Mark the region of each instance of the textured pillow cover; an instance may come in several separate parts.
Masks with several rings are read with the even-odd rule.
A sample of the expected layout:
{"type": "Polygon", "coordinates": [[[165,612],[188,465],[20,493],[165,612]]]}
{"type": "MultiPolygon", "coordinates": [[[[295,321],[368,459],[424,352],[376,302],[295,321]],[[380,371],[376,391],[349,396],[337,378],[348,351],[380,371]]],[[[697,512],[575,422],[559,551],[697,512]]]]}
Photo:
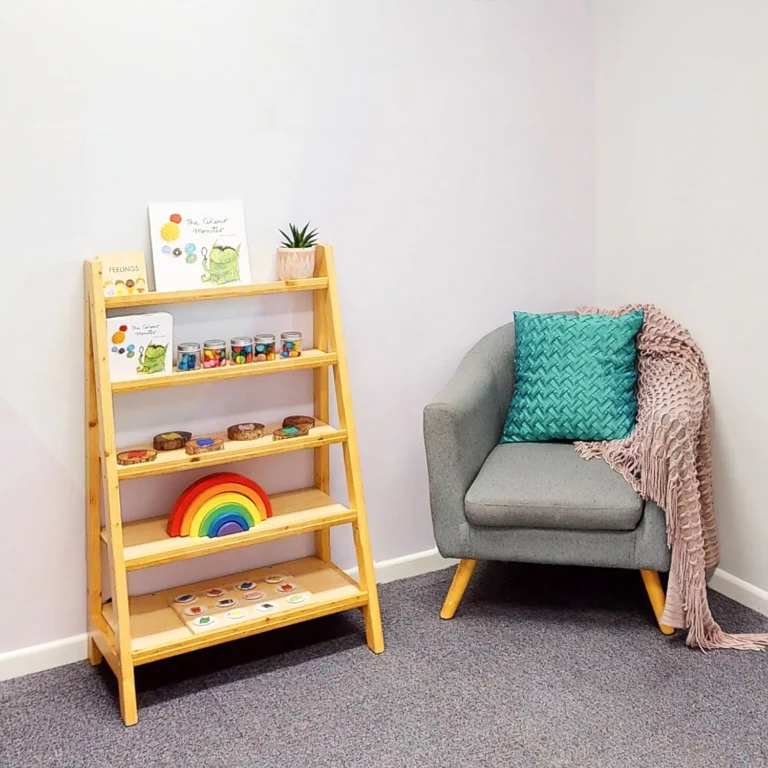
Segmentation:
{"type": "Polygon", "coordinates": [[[636,390],[636,337],[643,323],[643,311],[634,311],[618,317],[602,315],[540,315],[521,312],[514,312],[516,346],[514,391],[501,439],[501,443],[559,440],[612,440],[626,437],[634,427],[637,409],[636,390]]]}

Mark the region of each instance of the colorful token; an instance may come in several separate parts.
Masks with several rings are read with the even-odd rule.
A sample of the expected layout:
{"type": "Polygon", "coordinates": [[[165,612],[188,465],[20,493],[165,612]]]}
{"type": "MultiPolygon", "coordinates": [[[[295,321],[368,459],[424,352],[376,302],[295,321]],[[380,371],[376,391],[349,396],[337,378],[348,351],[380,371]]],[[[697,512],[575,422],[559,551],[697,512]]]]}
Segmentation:
{"type": "Polygon", "coordinates": [[[214,605],[218,608],[230,608],[236,605],[237,601],[232,598],[225,598],[217,601],[214,605]]]}
{"type": "Polygon", "coordinates": [[[299,604],[304,603],[307,599],[307,595],[302,593],[291,595],[286,598],[286,602],[290,604],[299,604]]]}
{"type": "Polygon", "coordinates": [[[271,584],[278,584],[285,580],[285,576],[277,574],[273,574],[265,577],[264,582],[271,584]]]}
{"type": "Polygon", "coordinates": [[[295,584],[291,583],[280,584],[280,585],[276,587],[276,591],[280,593],[288,593],[296,591],[297,587],[295,584]]]}
{"type": "Polygon", "coordinates": [[[250,601],[262,600],[266,597],[266,593],[259,590],[247,592],[242,596],[247,600],[250,601]]]}
{"type": "Polygon", "coordinates": [[[253,590],[256,586],[256,582],[252,581],[244,581],[235,585],[238,590],[245,591],[253,590]]]}
{"type": "Polygon", "coordinates": [[[176,596],[173,601],[180,604],[185,604],[192,603],[197,601],[197,596],[193,594],[186,593],[176,596]]]}
{"type": "Polygon", "coordinates": [[[275,611],[277,607],[274,603],[266,602],[255,605],[255,609],[262,612],[270,612],[275,611]]]}
{"type": "Polygon", "coordinates": [[[211,598],[216,597],[220,597],[226,594],[226,590],[222,588],[218,588],[214,587],[206,591],[206,596],[211,598]]]}
{"type": "Polygon", "coordinates": [[[210,626],[216,623],[216,619],[214,616],[204,615],[193,619],[193,625],[200,627],[205,627],[210,626]]]}
{"type": "Polygon", "coordinates": [[[231,610],[226,613],[226,618],[230,620],[240,620],[246,617],[247,613],[245,609],[239,608],[231,610]]]}
{"type": "Polygon", "coordinates": [[[184,609],[184,614],[188,616],[197,616],[202,614],[207,611],[207,607],[202,605],[193,605],[184,609]]]}

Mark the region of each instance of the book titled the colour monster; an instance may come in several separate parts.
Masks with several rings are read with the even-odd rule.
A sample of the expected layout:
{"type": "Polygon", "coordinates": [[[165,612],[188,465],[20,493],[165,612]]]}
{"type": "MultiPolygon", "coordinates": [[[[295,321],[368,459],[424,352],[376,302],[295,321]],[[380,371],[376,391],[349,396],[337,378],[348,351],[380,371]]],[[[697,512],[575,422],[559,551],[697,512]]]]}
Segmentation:
{"type": "Polygon", "coordinates": [[[97,259],[101,262],[102,270],[102,279],[104,290],[104,295],[109,297],[144,293],[148,290],[146,266],[144,253],[139,251],[100,255],[97,259]]]}
{"type": "Polygon", "coordinates": [[[167,203],[154,203],[149,205],[149,220],[156,291],[174,291],[212,288],[228,285],[250,284],[251,276],[242,203],[238,201],[221,201],[217,202],[167,203]]]}
{"type": "Polygon", "coordinates": [[[166,312],[149,313],[112,317],[107,319],[108,356],[111,381],[122,381],[152,374],[172,373],[173,368],[173,342],[172,338],[173,320],[171,315],[166,312]]]}

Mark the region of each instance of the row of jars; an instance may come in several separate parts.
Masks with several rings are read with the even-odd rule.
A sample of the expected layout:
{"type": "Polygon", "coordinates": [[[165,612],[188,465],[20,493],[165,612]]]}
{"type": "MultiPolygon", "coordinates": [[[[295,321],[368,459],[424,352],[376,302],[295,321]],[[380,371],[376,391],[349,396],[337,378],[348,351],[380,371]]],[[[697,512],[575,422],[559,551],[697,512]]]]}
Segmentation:
{"type": "Polygon", "coordinates": [[[224,339],[213,339],[204,341],[202,345],[198,342],[185,342],[177,345],[176,366],[179,371],[190,371],[202,368],[209,368],[269,361],[278,358],[300,357],[302,349],[302,333],[294,331],[282,332],[280,339],[280,347],[276,349],[276,338],[274,334],[259,334],[254,337],[248,336],[233,337],[228,344],[224,339]]]}

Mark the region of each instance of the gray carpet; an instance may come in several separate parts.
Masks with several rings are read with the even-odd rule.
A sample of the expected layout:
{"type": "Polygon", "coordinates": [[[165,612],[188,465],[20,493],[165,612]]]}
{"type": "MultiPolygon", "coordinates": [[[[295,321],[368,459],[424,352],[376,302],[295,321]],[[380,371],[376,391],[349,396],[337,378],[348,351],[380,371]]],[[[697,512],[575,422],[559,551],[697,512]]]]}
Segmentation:
{"type": "MultiPolygon", "coordinates": [[[[633,572],[492,564],[478,567],[457,618],[447,623],[436,616],[452,575],[449,570],[381,587],[387,651],[381,656],[373,656],[362,642],[360,617],[355,611],[139,668],[139,725],[126,729],[119,720],[114,680],[109,669],[92,669],[85,662],[0,684],[0,765],[21,768],[37,766],[126,766],[315,768],[320,766],[417,767],[640,766],[768,766],[768,654],[724,651],[705,654],[685,648],[682,636],[664,637],[656,630],[639,575],[633,572]]],[[[715,615],[728,630],[768,631],[768,620],[714,593],[710,598],[715,615]]]]}

